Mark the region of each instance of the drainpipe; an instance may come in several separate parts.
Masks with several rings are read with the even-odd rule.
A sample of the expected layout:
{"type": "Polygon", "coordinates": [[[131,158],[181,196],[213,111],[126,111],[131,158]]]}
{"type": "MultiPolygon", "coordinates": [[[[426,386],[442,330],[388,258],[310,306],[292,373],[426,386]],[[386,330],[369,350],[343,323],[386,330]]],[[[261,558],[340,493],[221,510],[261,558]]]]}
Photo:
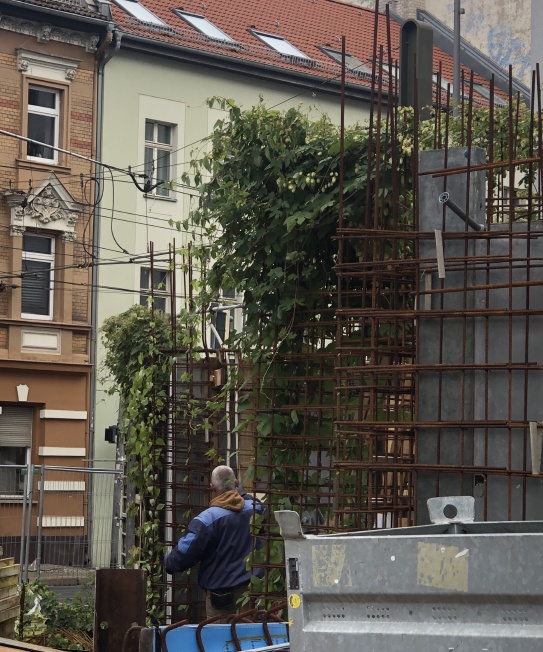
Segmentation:
{"type": "MultiPolygon", "coordinates": [[[[98,61],[97,82],[97,107],[96,130],[97,135],[96,160],[101,162],[103,146],[103,135],[104,71],[106,65],[120,49],[121,39],[120,33],[114,29],[114,24],[110,23],[104,40],[97,50],[95,55],[98,61]],[[114,47],[104,57],[104,54],[114,39],[114,47]]],[[[94,465],[95,449],[95,415],[97,371],[97,336],[98,278],[98,266],[94,265],[92,269],[91,282],[91,334],[90,357],[91,368],[90,389],[90,434],[91,466],[94,465]]],[[[95,183],[95,205],[93,231],[93,251],[98,251],[100,236],[100,190],[99,185],[95,183]]]]}
{"type": "Polygon", "coordinates": [[[454,101],[453,108],[453,115],[458,115],[460,108],[461,88],[460,90],[461,80],[460,72],[461,68],[460,60],[461,42],[461,23],[460,16],[465,13],[464,9],[460,7],[460,0],[454,0],[454,30],[453,53],[453,97],[454,101]]]}

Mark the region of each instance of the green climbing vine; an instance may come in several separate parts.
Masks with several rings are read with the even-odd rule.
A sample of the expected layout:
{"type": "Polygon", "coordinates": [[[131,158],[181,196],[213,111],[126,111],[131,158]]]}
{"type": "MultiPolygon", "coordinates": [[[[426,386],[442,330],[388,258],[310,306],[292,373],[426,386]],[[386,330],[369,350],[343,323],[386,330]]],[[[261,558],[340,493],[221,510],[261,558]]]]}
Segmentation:
{"type": "Polygon", "coordinates": [[[127,465],[127,481],[136,498],[128,505],[128,514],[135,519],[136,544],[129,552],[129,564],[146,570],[148,574],[147,607],[150,616],[161,618],[161,587],[163,575],[163,560],[165,549],[161,532],[164,504],[160,486],[160,479],[163,469],[165,439],[163,434],[167,421],[168,388],[173,360],[171,354],[162,352],[172,350],[170,319],[163,313],[137,305],[125,312],[107,319],[102,326],[102,336],[106,351],[104,366],[114,381],[111,391],[118,391],[123,409],[121,428],[127,465]]]}

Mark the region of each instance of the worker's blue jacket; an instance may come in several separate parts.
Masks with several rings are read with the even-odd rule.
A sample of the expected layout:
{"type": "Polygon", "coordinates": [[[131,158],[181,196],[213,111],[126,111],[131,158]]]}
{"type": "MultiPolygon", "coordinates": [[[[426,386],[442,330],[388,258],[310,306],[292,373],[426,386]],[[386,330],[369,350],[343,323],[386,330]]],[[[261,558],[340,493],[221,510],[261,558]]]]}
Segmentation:
{"type": "Polygon", "coordinates": [[[259,501],[248,495],[241,497],[237,490],[231,490],[219,497],[227,507],[215,506],[216,499],[212,502],[212,506],[202,512],[190,522],[187,532],[179,541],[177,545],[165,558],[165,568],[168,573],[185,571],[200,562],[198,577],[198,584],[204,589],[226,589],[235,587],[249,581],[251,574],[246,568],[245,559],[252,549],[251,521],[254,511],[258,514],[264,514],[265,508],[259,501]]]}

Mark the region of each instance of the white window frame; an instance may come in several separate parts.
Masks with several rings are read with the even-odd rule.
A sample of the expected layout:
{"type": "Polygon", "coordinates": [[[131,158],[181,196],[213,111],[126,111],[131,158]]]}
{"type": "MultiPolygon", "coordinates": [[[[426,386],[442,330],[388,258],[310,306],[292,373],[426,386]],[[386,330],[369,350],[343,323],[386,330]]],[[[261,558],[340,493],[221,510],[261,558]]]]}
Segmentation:
{"type": "MultiPolygon", "coordinates": [[[[355,56],[346,52],[345,61],[347,71],[351,73],[366,74],[371,75],[372,70],[355,56]]],[[[342,62],[342,52],[327,46],[319,47],[327,56],[340,65],[342,62]]]]}
{"type": "MultiPolygon", "coordinates": [[[[388,62],[382,62],[378,63],[378,67],[382,70],[381,78],[385,81],[389,80],[390,72],[392,72],[392,79],[398,82],[400,70],[398,65],[394,62],[391,67],[388,62]]],[[[378,77],[379,73],[376,69],[376,77],[378,77]]]]}
{"type": "MultiPolygon", "coordinates": [[[[40,115],[54,118],[54,136],[52,145],[48,143],[43,144],[57,149],[59,145],[60,105],[61,97],[59,90],[44,85],[34,84],[29,84],[28,89],[27,120],[27,135],[29,131],[29,121],[30,115],[40,115]],[[55,95],[55,108],[53,109],[37,105],[31,104],[29,98],[31,90],[41,90],[55,95]]],[[[58,153],[56,149],[53,149],[53,158],[47,158],[32,156],[27,154],[27,159],[36,161],[58,163],[58,153]]]]}
{"type": "Polygon", "coordinates": [[[176,15],[196,29],[196,30],[213,40],[230,43],[235,43],[234,39],[233,39],[214,24],[202,15],[196,14],[179,9],[174,9],[173,11],[176,15]]]}
{"type": "Polygon", "coordinates": [[[136,0],[113,0],[117,5],[121,7],[124,11],[137,20],[144,23],[148,23],[161,26],[167,26],[167,24],[161,19],[136,0]]]}
{"type": "MultiPolygon", "coordinates": [[[[173,164],[173,146],[175,125],[159,120],[146,119],[144,127],[144,138],[146,135],[146,129],[148,123],[153,125],[153,140],[148,140],[145,137],[144,148],[144,160],[146,160],[146,154],[147,150],[152,150],[152,156],[153,164],[159,159],[162,153],[169,152],[169,174],[170,178],[173,164]],[[164,143],[158,142],[158,125],[170,128],[170,143],[164,143]]],[[[171,190],[163,184],[155,188],[147,194],[158,198],[171,199],[171,190]]],[[[149,179],[153,185],[159,180],[157,174],[158,165],[153,170],[152,179],[149,179]]],[[[162,180],[170,182],[171,178],[162,180]]]]}
{"type": "MultiPolygon", "coordinates": [[[[474,82],[473,86],[473,90],[483,97],[490,102],[490,88],[479,82],[474,82]]],[[[503,107],[508,105],[507,101],[496,93],[496,89],[494,89],[494,105],[499,107],[503,107]]]]}
{"type": "MultiPolygon", "coordinates": [[[[30,487],[27,487],[27,491],[25,495],[25,493],[24,486],[20,493],[15,494],[7,493],[2,493],[0,490],[0,502],[19,502],[23,500],[25,496],[28,496],[30,487]]],[[[22,446],[16,448],[24,448],[25,452],[25,464],[28,470],[31,460],[31,448],[22,446]]]]}
{"type": "Polygon", "coordinates": [[[46,238],[51,241],[51,253],[46,254],[35,252],[27,252],[23,247],[22,256],[22,264],[24,272],[24,264],[26,260],[45,262],[50,262],[50,277],[49,300],[49,313],[46,315],[23,312],[22,299],[21,294],[21,318],[40,320],[46,320],[53,321],[53,316],[54,306],[53,302],[54,298],[54,274],[55,252],[55,238],[51,236],[46,236],[30,232],[27,234],[36,237],[46,238]]]}
{"type": "MultiPolygon", "coordinates": [[[[17,502],[22,501],[25,495],[24,487],[19,491],[21,492],[15,494],[6,492],[5,493],[0,490],[0,502],[17,502]]],[[[30,420],[30,429],[29,446],[23,445],[15,446],[14,448],[23,449],[25,452],[24,456],[25,460],[24,464],[28,468],[31,461],[32,424],[30,420]]],[[[6,412],[9,408],[6,407],[0,415],[0,419],[7,417],[6,412]]],[[[4,440],[0,438],[0,446],[4,448],[12,448],[11,446],[2,446],[4,440]]],[[[32,420],[32,413],[30,416],[32,420]]]]}
{"type": "Polygon", "coordinates": [[[442,76],[440,78],[438,73],[434,72],[432,75],[432,79],[433,83],[437,86],[438,82],[438,77],[440,80],[441,91],[447,92],[448,88],[450,89],[451,98],[453,95],[453,88],[452,84],[446,78],[442,76]]]}
{"type": "Polygon", "coordinates": [[[285,57],[301,59],[310,61],[312,59],[283,37],[269,33],[251,30],[252,34],[267,45],[272,49],[285,57]]]}
{"type": "Polygon", "coordinates": [[[139,296],[139,304],[150,308],[150,298],[154,296],[155,302],[154,310],[161,310],[162,309],[156,306],[156,299],[164,299],[164,312],[169,315],[170,311],[170,301],[169,303],[170,293],[171,271],[167,269],[154,267],[152,271],[150,267],[142,266],[140,267],[139,296]],[[154,288],[153,283],[152,272],[160,272],[165,274],[165,287],[161,288],[154,288]],[[142,284],[141,274],[143,270],[147,270],[149,274],[149,286],[145,288],[142,284]]]}

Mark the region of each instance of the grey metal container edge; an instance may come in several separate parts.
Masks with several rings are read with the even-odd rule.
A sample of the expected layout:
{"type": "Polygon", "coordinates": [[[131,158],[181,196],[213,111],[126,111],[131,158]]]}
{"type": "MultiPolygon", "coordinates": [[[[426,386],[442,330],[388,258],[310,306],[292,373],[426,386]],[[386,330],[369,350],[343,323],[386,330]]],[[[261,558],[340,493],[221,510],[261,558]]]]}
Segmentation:
{"type": "Polygon", "coordinates": [[[279,510],[276,515],[284,539],[287,573],[291,652],[327,652],[331,649],[339,649],[343,652],[476,652],[534,652],[543,650],[543,583],[540,577],[543,559],[543,522],[462,523],[453,519],[427,526],[328,536],[304,535],[297,512],[279,510]]]}

